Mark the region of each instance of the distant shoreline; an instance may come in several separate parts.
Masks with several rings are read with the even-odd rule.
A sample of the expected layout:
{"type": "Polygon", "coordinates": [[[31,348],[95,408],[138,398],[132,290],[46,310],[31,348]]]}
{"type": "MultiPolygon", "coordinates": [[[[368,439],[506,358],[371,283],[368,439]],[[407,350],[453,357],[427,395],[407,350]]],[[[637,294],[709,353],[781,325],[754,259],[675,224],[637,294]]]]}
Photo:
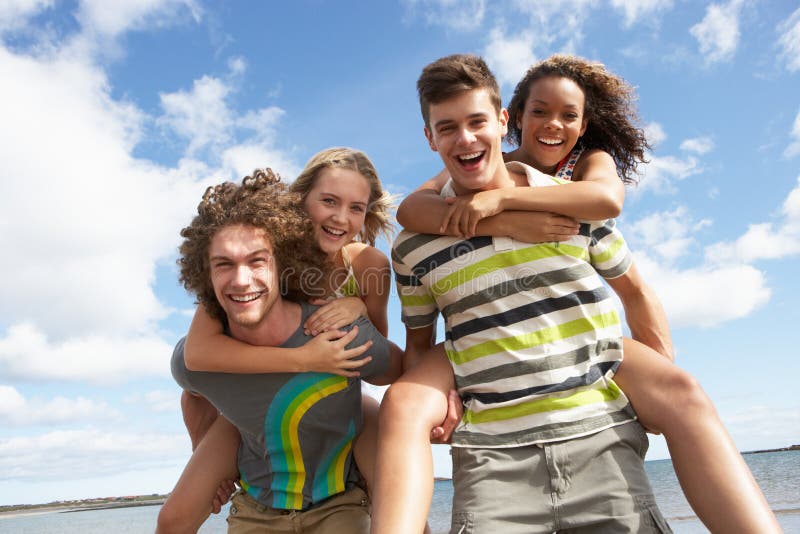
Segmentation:
{"type": "Polygon", "coordinates": [[[166,501],[167,495],[144,496],[100,499],[89,499],[82,501],[70,501],[63,503],[51,503],[35,505],[22,505],[0,506],[0,520],[7,518],[55,513],[67,513],[97,510],[134,507],[161,505],[166,501]]]}
{"type": "MultiPolygon", "coordinates": [[[[168,495],[151,494],[153,495],[141,496],[99,498],[28,505],[29,504],[0,506],[0,520],[13,517],[55,513],[66,513],[92,510],[161,505],[166,501],[168,495]]],[[[794,444],[787,447],[747,451],[740,453],[744,455],[748,455],[777,452],[800,451],[800,444],[794,444]]],[[[435,481],[450,481],[451,477],[435,477],[435,481]]]]}
{"type": "Polygon", "coordinates": [[[757,450],[749,451],[742,452],[743,455],[748,454],[757,454],[775,452],[785,452],[789,451],[800,450],[800,445],[796,444],[788,447],[772,449],[757,450]]]}

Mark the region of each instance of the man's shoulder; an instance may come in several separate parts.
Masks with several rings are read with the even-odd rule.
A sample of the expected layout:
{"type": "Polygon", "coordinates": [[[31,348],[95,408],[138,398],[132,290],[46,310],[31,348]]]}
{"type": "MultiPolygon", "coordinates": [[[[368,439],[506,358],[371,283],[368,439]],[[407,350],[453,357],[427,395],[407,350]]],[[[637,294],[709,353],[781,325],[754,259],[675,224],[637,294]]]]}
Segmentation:
{"type": "Polygon", "coordinates": [[[404,229],[398,234],[393,243],[392,250],[392,259],[396,261],[403,261],[410,255],[427,255],[434,252],[448,247],[462,239],[456,237],[412,232],[404,229]]]}

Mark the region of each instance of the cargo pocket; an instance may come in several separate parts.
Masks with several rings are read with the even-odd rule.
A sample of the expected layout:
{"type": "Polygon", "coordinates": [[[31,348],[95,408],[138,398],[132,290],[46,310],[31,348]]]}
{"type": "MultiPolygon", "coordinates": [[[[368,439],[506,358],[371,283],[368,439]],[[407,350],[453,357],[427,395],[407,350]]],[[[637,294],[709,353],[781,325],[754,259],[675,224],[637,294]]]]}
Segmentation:
{"type": "Polygon", "coordinates": [[[471,534],[473,531],[473,512],[453,512],[450,534],[471,534]]]}
{"type": "Polygon", "coordinates": [[[671,534],[673,532],[657,506],[653,495],[640,495],[634,497],[637,508],[642,519],[642,523],[646,531],[655,532],[665,534],[671,534]]]}

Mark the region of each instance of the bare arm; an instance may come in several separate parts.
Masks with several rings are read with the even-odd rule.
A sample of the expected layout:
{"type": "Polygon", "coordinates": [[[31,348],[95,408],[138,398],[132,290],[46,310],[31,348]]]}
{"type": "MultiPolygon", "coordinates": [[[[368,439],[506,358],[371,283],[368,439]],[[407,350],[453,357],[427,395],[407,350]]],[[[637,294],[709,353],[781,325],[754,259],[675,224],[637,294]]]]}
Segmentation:
{"type": "Polygon", "coordinates": [[[242,342],[224,334],[222,325],[210,316],[202,306],[197,309],[186,339],[184,360],[188,370],[199,371],[239,373],[302,372],[312,371],[328,372],[345,376],[358,376],[357,368],[367,363],[368,359],[354,360],[369,348],[367,344],[351,349],[344,348],[354,337],[353,332],[343,335],[337,331],[324,332],[301,347],[291,348],[255,346],[242,342]]]}
{"type": "Polygon", "coordinates": [[[417,364],[434,345],[435,341],[435,334],[434,325],[430,325],[425,327],[413,329],[406,327],[406,346],[405,353],[403,357],[403,369],[407,370],[417,364]]]}
{"type": "Polygon", "coordinates": [[[620,298],[625,309],[626,319],[634,339],[648,346],[670,360],[674,360],[673,346],[665,313],[659,299],[653,290],[643,279],[633,263],[625,274],[607,281],[620,298]]]}
{"type": "MultiPolygon", "coordinates": [[[[604,220],[618,216],[624,202],[624,185],[617,175],[613,159],[605,151],[591,150],[583,155],[575,169],[573,181],[560,187],[521,187],[481,192],[467,196],[458,201],[442,199],[439,195],[448,178],[445,170],[425,183],[401,203],[397,213],[397,219],[406,229],[417,232],[451,235],[510,235],[506,233],[494,233],[509,225],[504,219],[506,211],[517,210],[560,214],[572,218],[588,220],[604,220]],[[500,219],[487,225],[493,219],[500,219]]],[[[527,221],[528,226],[539,221],[527,221]]]]}
{"type": "Polygon", "coordinates": [[[305,328],[313,334],[324,331],[343,327],[350,324],[360,316],[367,317],[385,338],[388,334],[388,322],[387,313],[388,301],[391,284],[391,272],[388,259],[384,254],[375,248],[362,243],[352,243],[347,246],[351,259],[354,273],[362,296],[340,298],[327,303],[319,302],[324,305],[310,316],[306,321],[305,328]]]}

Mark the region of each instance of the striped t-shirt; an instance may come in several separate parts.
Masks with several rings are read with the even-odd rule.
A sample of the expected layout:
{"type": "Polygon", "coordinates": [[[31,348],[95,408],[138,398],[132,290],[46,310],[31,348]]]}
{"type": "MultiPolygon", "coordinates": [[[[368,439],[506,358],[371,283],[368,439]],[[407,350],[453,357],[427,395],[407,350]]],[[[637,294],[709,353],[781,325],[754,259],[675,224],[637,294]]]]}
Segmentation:
{"type": "MultiPolygon", "coordinates": [[[[506,237],[474,237],[469,239],[401,232],[393,246],[393,261],[404,323],[410,328],[431,326],[441,312],[445,322],[445,349],[454,370],[457,388],[464,402],[464,416],[453,436],[452,445],[466,447],[510,447],[561,440],[587,435],[636,418],[626,397],[611,379],[622,359],[620,318],[601,277],[612,278],[625,274],[632,261],[623,237],[611,221],[581,223],[579,235],[560,243],[529,244],[506,237]]],[[[567,182],[541,173],[519,162],[507,163],[508,170],[525,173],[531,186],[550,186],[567,182]]],[[[441,195],[454,196],[452,188],[446,186],[441,195]]]]}

